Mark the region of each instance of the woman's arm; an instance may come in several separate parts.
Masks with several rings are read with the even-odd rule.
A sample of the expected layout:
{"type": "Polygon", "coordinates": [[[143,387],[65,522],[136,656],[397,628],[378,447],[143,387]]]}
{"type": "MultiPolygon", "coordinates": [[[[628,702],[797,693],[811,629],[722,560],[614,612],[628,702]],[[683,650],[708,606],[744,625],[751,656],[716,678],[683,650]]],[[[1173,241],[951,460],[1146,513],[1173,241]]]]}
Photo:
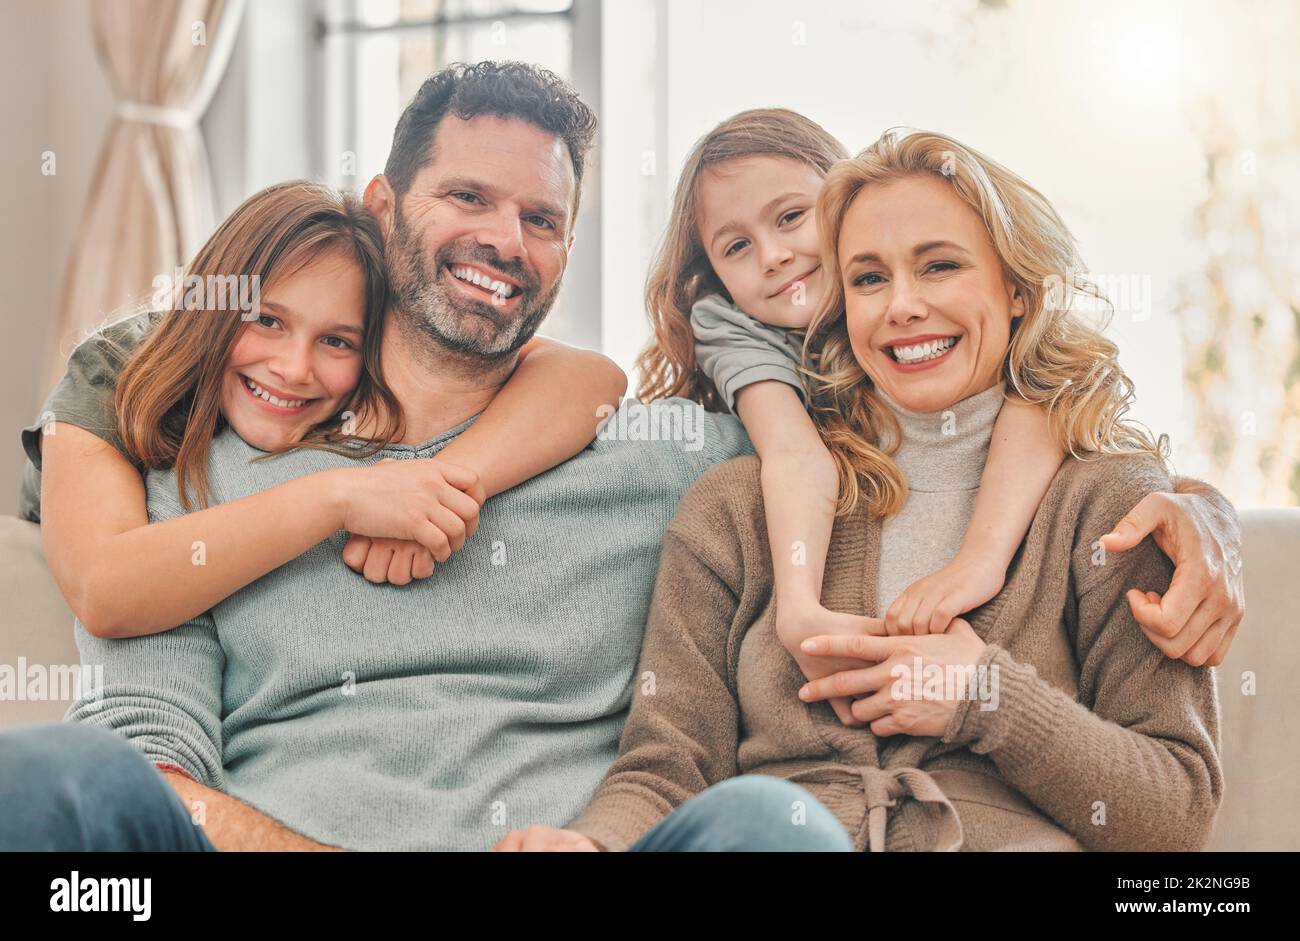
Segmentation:
{"type": "Polygon", "coordinates": [[[599,353],[569,346],[547,338],[536,337],[520,348],[517,368],[477,421],[441,452],[442,458],[475,471],[490,498],[566,461],[582,451],[596,436],[601,406],[618,406],[627,387],[627,377],[615,363],[599,353]]]}
{"type": "MultiPolygon", "coordinates": [[[[1161,484],[1157,473],[1105,475],[1098,465],[1090,490],[1060,516],[1076,520],[1071,552],[1073,602],[1065,614],[1079,667],[1077,697],[1068,694],[998,644],[985,644],[964,620],[956,619],[946,634],[915,637],[819,638],[811,642],[821,655],[853,655],[874,664],[854,674],[810,684],[812,701],[836,693],[865,694],[852,708],[878,734],[935,735],[990,757],[1006,780],[1090,850],[1196,851],[1207,841],[1222,793],[1217,702],[1212,672],[1169,659],[1142,637],[1124,595],[1130,585],[1158,588],[1169,583],[1172,566],[1153,542],[1145,541],[1121,557],[1099,554],[1095,539],[1108,528],[1116,507],[1128,506],[1161,484]],[[983,698],[917,697],[893,689],[913,672],[916,657],[924,670],[973,669],[976,682],[993,695],[983,698]]],[[[1061,628],[1055,624],[1024,624],[1007,645],[1028,651],[1061,628]]]]}
{"type": "MultiPolygon", "coordinates": [[[[737,774],[739,708],[729,681],[728,646],[737,610],[736,592],[708,561],[701,557],[682,534],[670,526],[665,536],[658,575],[636,677],[632,705],[622,736],[619,755],[588,805],[568,827],[608,850],[625,850],[668,813],[694,795],[737,774]]],[[[691,513],[698,490],[686,496],[678,513],[691,513]]]]}
{"type": "Polygon", "coordinates": [[[301,477],[257,494],[163,522],[148,524],[145,485],[136,469],[110,443],[75,425],[56,421],[42,440],[43,467],[41,505],[43,548],[54,579],[75,614],[91,634],[102,637],[127,637],[155,633],[179,625],[345,527],[416,540],[444,559],[477,521],[478,502],[452,485],[472,485],[460,471],[431,462],[394,462],[325,471],[301,477]]]}
{"type": "MultiPolygon", "coordinates": [[[[1087,849],[1110,851],[1195,851],[1209,839],[1224,783],[1219,757],[1218,710],[1213,673],[1167,658],[1142,637],[1124,596],[1122,581],[1109,579],[1078,598],[1079,699],[1072,698],[995,644],[988,647],[978,665],[997,668],[1000,703],[986,712],[970,700],[959,705],[943,741],[968,743],[972,751],[988,755],[1011,784],[1065,828],[1087,849]]],[[[1141,560],[1120,577],[1157,585],[1168,583],[1168,564],[1156,547],[1148,545],[1141,560]]]]}
{"type": "Polygon", "coordinates": [[[953,618],[991,600],[1002,588],[1008,568],[1066,454],[1052,435],[1046,410],[1017,398],[1008,398],[999,411],[973,514],[958,554],[947,566],[909,586],[891,605],[884,618],[888,634],[943,633],[953,618]]]}
{"type": "Polygon", "coordinates": [[[1139,637],[1124,599],[1108,590],[1109,605],[1097,598],[1084,598],[1079,616],[1108,623],[1104,644],[1093,645],[1085,659],[1078,700],[1039,676],[1033,666],[1017,661],[999,644],[985,644],[964,619],[954,619],[948,631],[941,635],[824,637],[805,642],[810,653],[867,660],[860,669],[810,683],[799,695],[808,702],[826,699],[831,691],[860,696],[852,710],[878,735],[935,736],[989,757],[1007,781],[1091,851],[1195,851],[1207,841],[1222,793],[1222,774],[1217,753],[1218,727],[1213,675],[1166,658],[1139,637]],[[961,673],[971,685],[964,699],[955,688],[929,695],[933,679],[961,673]]]}

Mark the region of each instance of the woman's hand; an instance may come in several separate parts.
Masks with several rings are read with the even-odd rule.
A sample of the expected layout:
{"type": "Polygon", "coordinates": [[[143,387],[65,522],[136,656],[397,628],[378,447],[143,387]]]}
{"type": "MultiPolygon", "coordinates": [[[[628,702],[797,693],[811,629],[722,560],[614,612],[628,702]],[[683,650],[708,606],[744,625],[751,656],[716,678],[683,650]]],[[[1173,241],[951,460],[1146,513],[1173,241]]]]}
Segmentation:
{"type": "Polygon", "coordinates": [[[960,552],[951,562],[939,570],[914,582],[892,603],[884,618],[886,632],[891,636],[937,634],[945,632],[953,619],[987,602],[1000,592],[1005,582],[1005,567],[986,554],[960,552]]]}
{"type": "Polygon", "coordinates": [[[973,669],[987,647],[966,621],[954,618],[947,632],[939,635],[883,637],[866,635],[813,637],[802,644],[803,653],[815,658],[853,658],[867,665],[812,681],[800,690],[800,697],[805,703],[846,696],[863,697],[852,703],[852,714],[879,736],[906,734],[917,736],[942,736],[962,699],[971,698],[981,687],[974,682],[973,669]],[[964,689],[953,688],[947,681],[940,683],[942,695],[936,698],[925,682],[937,667],[941,679],[950,677],[950,667],[966,668],[964,689]]]}
{"type": "MultiPolygon", "coordinates": [[[[829,657],[811,657],[804,652],[800,645],[807,639],[823,635],[852,636],[864,633],[878,635],[885,634],[884,622],[880,619],[857,616],[828,610],[819,604],[802,606],[782,605],[778,602],[776,630],[781,643],[794,659],[805,677],[810,680],[820,679],[845,670],[851,670],[860,665],[855,660],[829,657]]],[[[863,724],[852,716],[850,697],[830,697],[830,705],[841,722],[848,727],[858,727],[863,724]]]]}
{"type": "Polygon", "coordinates": [[[534,825],[524,829],[511,831],[493,847],[493,852],[598,852],[599,848],[586,836],[575,831],[560,829],[542,825],[534,825]]]}
{"type": "Polygon", "coordinates": [[[1122,552],[1133,548],[1148,534],[1176,566],[1170,586],[1164,595],[1132,589],[1126,594],[1135,618],[1150,641],[1167,656],[1196,666],[1221,664],[1244,616],[1244,590],[1241,573],[1240,528],[1210,501],[1192,493],[1155,493],[1147,494],[1100,542],[1106,552],[1122,552]]]}

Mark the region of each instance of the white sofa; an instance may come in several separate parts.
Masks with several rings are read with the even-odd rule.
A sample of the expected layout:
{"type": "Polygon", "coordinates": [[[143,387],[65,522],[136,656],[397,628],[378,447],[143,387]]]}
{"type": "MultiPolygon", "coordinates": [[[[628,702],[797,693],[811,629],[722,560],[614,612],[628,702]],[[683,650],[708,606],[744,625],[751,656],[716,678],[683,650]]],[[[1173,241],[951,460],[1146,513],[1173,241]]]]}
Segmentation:
{"type": "MultiPolygon", "coordinates": [[[[1300,850],[1300,659],[1300,508],[1242,511],[1247,602],[1247,616],[1225,665],[1218,671],[1226,790],[1210,848],[1222,850],[1300,850]],[[1255,695],[1243,695],[1247,672],[1254,675],[1255,695]]],[[[22,657],[27,664],[66,665],[79,662],[72,632],[72,616],[53,583],[42,554],[37,526],[12,517],[0,517],[0,600],[0,664],[17,668],[22,657]]],[[[33,702],[0,700],[0,728],[60,720],[69,705],[66,701],[33,702]]]]}

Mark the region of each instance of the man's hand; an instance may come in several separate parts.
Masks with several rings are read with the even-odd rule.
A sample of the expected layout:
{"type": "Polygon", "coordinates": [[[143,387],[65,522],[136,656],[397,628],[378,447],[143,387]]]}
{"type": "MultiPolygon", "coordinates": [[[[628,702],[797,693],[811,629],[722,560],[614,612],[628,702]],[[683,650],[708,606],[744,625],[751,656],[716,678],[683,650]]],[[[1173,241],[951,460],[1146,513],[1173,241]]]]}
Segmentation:
{"type": "Polygon", "coordinates": [[[586,836],[575,831],[560,829],[542,825],[534,825],[522,830],[513,830],[500,840],[493,848],[493,852],[598,852],[599,848],[586,836]]]}
{"type": "Polygon", "coordinates": [[[1192,493],[1156,493],[1147,494],[1100,542],[1106,552],[1123,552],[1135,546],[1148,534],[1176,566],[1172,581],[1163,597],[1157,593],[1129,590],[1127,597],[1136,620],[1152,643],[1168,656],[1196,666],[1221,664],[1244,616],[1244,590],[1241,573],[1240,526],[1207,499],[1192,493]]]}
{"type": "Polygon", "coordinates": [[[165,768],[160,769],[168,783],[178,795],[193,819],[198,820],[210,842],[220,851],[314,851],[339,852],[344,850],[314,841],[289,829],[273,819],[221,792],[198,783],[183,775],[165,768]]]}

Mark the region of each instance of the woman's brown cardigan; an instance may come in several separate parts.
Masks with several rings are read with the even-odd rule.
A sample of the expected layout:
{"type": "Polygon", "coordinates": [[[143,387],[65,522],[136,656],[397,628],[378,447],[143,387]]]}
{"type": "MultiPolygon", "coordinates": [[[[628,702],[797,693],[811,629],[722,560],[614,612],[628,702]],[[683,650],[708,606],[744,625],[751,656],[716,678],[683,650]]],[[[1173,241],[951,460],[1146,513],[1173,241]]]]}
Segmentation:
{"type": "MultiPolygon", "coordinates": [[[[861,849],[1010,849],[1195,850],[1207,840],[1222,793],[1214,672],[1167,658],[1141,633],[1124,595],[1129,587],[1164,592],[1173,566],[1149,538],[1127,553],[1106,555],[1095,542],[1147,493],[1171,488],[1167,477],[1150,458],[1125,455],[1081,461],[1068,457],[1044,498],[999,595],[966,617],[987,646],[979,665],[998,667],[998,708],[985,711],[977,700],[962,701],[942,737],[876,736],[867,728],[843,728],[826,703],[803,704],[796,695],[805,678],[775,636],[772,570],[757,457],[742,457],[712,468],[686,494],[665,536],[652,607],[619,756],[586,809],[569,825],[610,849],[625,849],[673,809],[711,785],[743,773],[771,774],[800,783],[830,808],[861,849]]],[[[881,526],[863,509],[834,523],[822,600],[832,610],[879,617],[875,593],[881,526]]]]}

